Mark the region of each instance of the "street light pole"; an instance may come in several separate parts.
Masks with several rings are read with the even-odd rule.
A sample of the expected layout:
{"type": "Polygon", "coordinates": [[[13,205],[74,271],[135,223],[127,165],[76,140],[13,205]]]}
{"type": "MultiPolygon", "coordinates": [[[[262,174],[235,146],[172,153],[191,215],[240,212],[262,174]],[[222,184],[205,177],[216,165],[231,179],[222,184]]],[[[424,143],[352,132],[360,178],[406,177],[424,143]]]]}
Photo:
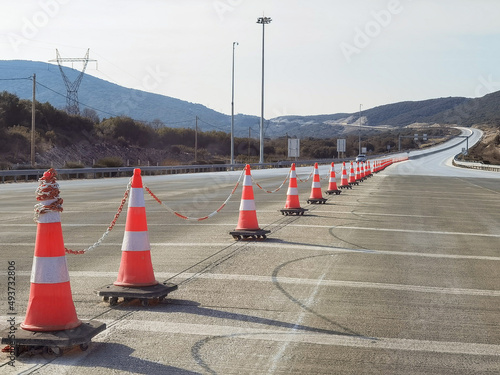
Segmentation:
{"type": "Polygon", "coordinates": [[[272,19],[268,17],[260,17],[256,22],[263,25],[262,34],[262,79],[261,102],[261,107],[260,130],[260,153],[259,162],[260,164],[264,163],[264,133],[263,128],[264,130],[264,45],[265,25],[271,23],[272,19]]]}
{"type": "Polygon", "coordinates": [[[35,111],[36,93],[36,75],[34,72],[33,76],[33,80],[32,101],[32,109],[31,107],[32,114],[32,118],[31,139],[31,148],[30,152],[31,160],[31,165],[34,169],[36,163],[35,156],[35,117],[36,109],[35,111]]]}
{"type": "Polygon", "coordinates": [[[231,166],[231,170],[233,169],[234,159],[234,64],[235,50],[235,46],[238,45],[238,42],[233,42],[232,64],[232,89],[231,110],[231,160],[230,162],[231,166]]]}
{"type": "Polygon", "coordinates": [[[359,115],[359,150],[358,155],[361,154],[361,110],[362,104],[360,104],[359,115]]]}

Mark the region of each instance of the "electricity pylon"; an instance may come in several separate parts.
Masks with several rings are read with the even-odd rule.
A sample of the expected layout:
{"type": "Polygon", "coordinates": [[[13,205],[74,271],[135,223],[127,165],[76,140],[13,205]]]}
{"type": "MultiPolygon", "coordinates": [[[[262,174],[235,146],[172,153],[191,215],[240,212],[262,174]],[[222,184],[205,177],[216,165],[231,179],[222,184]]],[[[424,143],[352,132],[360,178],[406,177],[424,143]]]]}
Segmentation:
{"type": "Polygon", "coordinates": [[[89,61],[96,62],[97,65],[97,60],[89,59],[89,49],[88,49],[84,58],[61,58],[61,56],[56,48],[56,59],[50,60],[48,62],[57,62],[67,90],[66,102],[67,104],[66,109],[69,114],[79,115],[80,111],[79,112],[78,90],[88,63],[89,61]],[[77,77],[75,81],[71,82],[63,70],[62,62],[83,62],[83,68],[77,77]]]}

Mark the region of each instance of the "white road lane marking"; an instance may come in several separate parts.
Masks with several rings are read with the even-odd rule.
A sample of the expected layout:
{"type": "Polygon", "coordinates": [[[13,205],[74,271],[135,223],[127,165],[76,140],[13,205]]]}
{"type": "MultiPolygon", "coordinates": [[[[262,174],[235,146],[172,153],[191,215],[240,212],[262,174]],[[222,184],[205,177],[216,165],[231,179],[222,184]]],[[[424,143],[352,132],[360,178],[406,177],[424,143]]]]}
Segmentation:
{"type": "MultiPolygon", "coordinates": [[[[288,340],[287,339],[278,352],[273,356],[271,366],[268,370],[268,374],[273,374],[282,358],[287,348],[292,341],[292,336],[287,336],[288,340]]],[[[318,292],[322,282],[326,274],[325,272],[318,280],[312,292],[307,300],[304,305],[308,308],[311,307],[318,292]]],[[[302,311],[295,323],[291,333],[296,333],[299,327],[308,313],[306,310],[302,310],[302,311]]]]}
{"type": "MultiPolygon", "coordinates": [[[[357,227],[352,226],[330,226],[331,228],[338,229],[362,230],[371,231],[401,232],[411,233],[434,234],[443,235],[466,236],[472,236],[489,237],[500,238],[500,234],[477,233],[465,232],[460,232],[438,231],[415,230],[405,229],[383,228],[357,227]]],[[[294,226],[294,224],[290,224],[290,226],[294,226]]]]}
{"type": "MultiPolygon", "coordinates": [[[[451,259],[486,260],[487,261],[500,261],[500,257],[476,255],[466,255],[452,254],[430,253],[395,251],[345,248],[316,245],[300,244],[293,244],[270,242],[250,242],[248,243],[235,243],[233,244],[244,245],[257,248],[266,248],[285,249],[305,251],[305,250],[314,251],[320,251],[336,253],[365,254],[383,255],[408,256],[436,258],[451,259]]],[[[167,242],[151,242],[152,250],[157,247],[218,247],[231,245],[234,242],[229,242],[213,243],[205,242],[201,243],[167,242]]],[[[4,243],[0,242],[0,246],[25,246],[34,247],[34,243],[4,243]]],[[[89,243],[71,243],[67,242],[65,246],[72,247],[88,247],[89,243]]],[[[121,243],[102,243],[100,247],[121,247],[121,243]]],[[[7,273],[0,271],[0,276],[7,273]]]]}
{"type": "Polygon", "coordinates": [[[382,349],[455,354],[487,356],[500,357],[500,345],[463,342],[453,342],[379,337],[375,338],[349,336],[320,333],[303,333],[295,331],[249,328],[230,326],[182,323],[159,321],[131,320],[125,320],[116,324],[113,329],[124,331],[131,331],[150,332],[154,334],[180,334],[204,336],[228,336],[248,340],[258,340],[284,342],[306,343],[330,346],[340,346],[375,349],[382,349]]]}
{"type": "MultiPolygon", "coordinates": [[[[315,286],[317,285],[325,287],[371,289],[390,290],[421,293],[430,293],[455,295],[495,297],[500,297],[500,290],[477,289],[461,288],[450,288],[431,286],[409,285],[403,284],[381,283],[357,281],[333,280],[323,280],[318,284],[318,279],[309,279],[285,277],[279,277],[280,284],[308,285],[315,286]]],[[[224,280],[271,283],[273,279],[269,276],[207,273],[202,274],[186,273],[182,273],[176,278],[181,279],[187,279],[195,276],[199,279],[224,280]]],[[[69,271],[70,279],[81,278],[100,278],[112,280],[117,277],[117,272],[89,271],[69,271]]],[[[155,272],[156,279],[168,279],[177,275],[176,273],[160,272],[155,272]]],[[[16,276],[30,276],[32,272],[24,271],[17,271],[16,276]]],[[[3,271],[0,275],[5,274],[3,271]]]]}

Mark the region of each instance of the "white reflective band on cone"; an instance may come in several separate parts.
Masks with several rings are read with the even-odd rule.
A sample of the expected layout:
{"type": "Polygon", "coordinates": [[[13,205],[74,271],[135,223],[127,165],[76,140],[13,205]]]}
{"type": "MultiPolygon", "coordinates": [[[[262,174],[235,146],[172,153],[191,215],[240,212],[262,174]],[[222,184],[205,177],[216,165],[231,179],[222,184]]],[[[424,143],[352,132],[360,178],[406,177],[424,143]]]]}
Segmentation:
{"type": "Polygon", "coordinates": [[[243,186],[252,186],[252,182],[251,175],[245,175],[243,181],[243,186]]]}
{"type": "Polygon", "coordinates": [[[312,188],[321,188],[321,186],[320,182],[313,182],[312,184],[312,188]]]}
{"type": "Polygon", "coordinates": [[[256,210],[255,201],[253,200],[246,200],[242,199],[240,205],[240,211],[254,211],[256,210]]]}
{"type": "Polygon", "coordinates": [[[145,203],[144,196],[143,188],[131,188],[130,191],[130,195],[129,200],[128,207],[145,207],[145,203]]]}
{"type": "Polygon", "coordinates": [[[52,223],[61,222],[60,216],[60,212],[54,211],[48,211],[48,212],[40,214],[37,220],[38,223],[52,223]]]}
{"type": "Polygon", "coordinates": [[[296,178],[296,170],[292,170],[290,174],[290,178],[296,178]]]}
{"type": "Polygon", "coordinates": [[[287,195],[298,195],[298,188],[293,187],[289,187],[287,191],[287,195]]]}
{"type": "MultiPolygon", "coordinates": [[[[49,223],[60,222],[60,212],[56,211],[47,211],[46,213],[42,213],[38,216],[37,221],[39,223],[49,223]]],[[[40,204],[47,206],[53,203],[58,199],[54,198],[53,199],[49,199],[40,201],[40,204]]]]}
{"type": "Polygon", "coordinates": [[[147,231],[125,231],[121,250],[124,251],[150,251],[150,245],[149,236],[147,231]]]}
{"type": "Polygon", "coordinates": [[[54,257],[40,257],[34,256],[31,276],[30,283],[44,284],[48,284],[68,282],[69,280],[69,276],[66,259],[66,256],[54,257]]]}

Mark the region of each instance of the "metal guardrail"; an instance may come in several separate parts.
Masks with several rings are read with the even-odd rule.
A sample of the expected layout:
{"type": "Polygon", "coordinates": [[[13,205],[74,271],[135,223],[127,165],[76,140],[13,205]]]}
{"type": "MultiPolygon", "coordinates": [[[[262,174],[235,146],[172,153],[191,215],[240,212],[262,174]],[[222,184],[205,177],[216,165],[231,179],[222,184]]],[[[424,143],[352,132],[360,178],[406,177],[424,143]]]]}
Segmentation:
{"type": "MultiPolygon", "coordinates": [[[[58,174],[60,179],[83,178],[124,177],[131,176],[135,168],[140,168],[145,175],[177,174],[192,173],[211,172],[235,170],[242,170],[246,164],[203,164],[201,165],[156,166],[139,166],[125,167],[103,168],[74,168],[70,169],[60,168],[56,168],[58,174]]],[[[252,169],[261,168],[289,168],[293,162],[297,167],[306,166],[312,166],[316,162],[323,164],[338,163],[354,160],[354,158],[346,158],[344,159],[320,159],[312,160],[282,161],[271,163],[258,163],[250,164],[252,169]]],[[[1,183],[5,183],[7,178],[14,182],[23,181],[38,180],[47,169],[26,169],[24,170],[0,170],[1,183]]],[[[397,157],[400,153],[391,155],[391,154],[370,155],[370,160],[382,158],[388,158],[397,157]]]]}
{"type": "MultiPolygon", "coordinates": [[[[122,177],[131,176],[135,168],[140,168],[145,175],[176,174],[210,172],[236,170],[240,170],[244,168],[246,164],[205,164],[201,165],[156,166],[119,167],[109,168],[81,168],[63,169],[56,168],[60,179],[80,178],[122,177]]],[[[21,181],[38,180],[47,169],[26,169],[24,170],[0,170],[1,182],[5,183],[6,179],[16,182],[21,181]]],[[[331,159],[321,159],[319,160],[287,161],[282,161],[273,163],[251,164],[251,168],[279,168],[290,167],[293,162],[298,166],[310,166],[316,162],[321,163],[336,161],[331,159]]]]}
{"type": "Polygon", "coordinates": [[[456,155],[453,160],[452,164],[458,167],[474,169],[483,170],[489,171],[500,172],[500,165],[490,165],[477,162],[469,162],[461,161],[457,160],[458,155],[456,155]]]}

